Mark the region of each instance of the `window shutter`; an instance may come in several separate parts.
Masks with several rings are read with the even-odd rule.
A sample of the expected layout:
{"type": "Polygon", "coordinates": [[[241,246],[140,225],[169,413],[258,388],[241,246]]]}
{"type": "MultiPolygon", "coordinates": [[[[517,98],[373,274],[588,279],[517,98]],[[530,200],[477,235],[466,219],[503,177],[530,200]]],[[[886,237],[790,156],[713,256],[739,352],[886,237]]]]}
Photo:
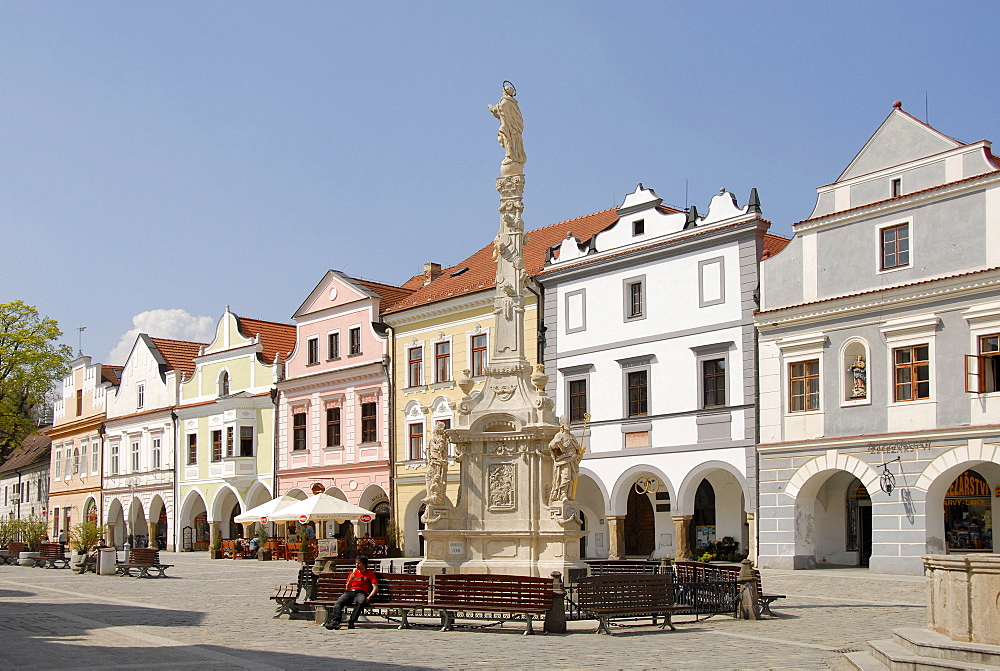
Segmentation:
{"type": "Polygon", "coordinates": [[[978,355],[965,355],[965,385],[967,393],[983,393],[983,386],[984,380],[981,374],[984,362],[982,356],[978,355]]]}

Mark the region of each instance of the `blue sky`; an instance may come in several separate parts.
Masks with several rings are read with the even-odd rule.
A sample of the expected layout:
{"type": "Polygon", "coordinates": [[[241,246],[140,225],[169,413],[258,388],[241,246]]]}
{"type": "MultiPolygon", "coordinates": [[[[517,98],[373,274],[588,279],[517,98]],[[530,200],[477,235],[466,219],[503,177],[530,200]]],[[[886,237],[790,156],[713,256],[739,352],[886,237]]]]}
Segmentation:
{"type": "Polygon", "coordinates": [[[86,325],[83,351],[102,361],[139,327],[164,337],[199,337],[229,304],[239,314],[285,322],[328,268],[399,284],[431,261],[452,265],[491,240],[497,227],[495,179],[503,155],[487,105],[497,101],[504,78],[515,82],[526,125],[526,224],[532,229],[614,206],[641,181],[673,205],[695,204],[703,213],[712,195],[725,186],[743,203],[756,186],[773,232],[785,235],[812,210],[816,187],[833,181],[900,98],[909,112],[929,122],[959,140],[1000,139],[994,46],[1000,6],[995,3],[725,3],[246,2],[94,3],[0,1],[0,229],[5,253],[0,268],[0,303],[21,298],[60,322],[75,350],[78,326],[86,325]]]}

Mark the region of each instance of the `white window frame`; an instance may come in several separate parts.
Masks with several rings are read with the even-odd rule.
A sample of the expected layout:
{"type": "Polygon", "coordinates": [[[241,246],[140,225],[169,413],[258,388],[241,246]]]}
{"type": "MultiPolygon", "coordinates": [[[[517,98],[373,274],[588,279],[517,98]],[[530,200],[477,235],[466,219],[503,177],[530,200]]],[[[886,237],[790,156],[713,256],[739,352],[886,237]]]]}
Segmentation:
{"type": "Polygon", "coordinates": [[[908,269],[915,267],[915,228],[912,216],[893,221],[880,224],[876,229],[877,233],[875,255],[875,270],[877,275],[896,272],[908,269]],[[903,225],[908,225],[908,239],[909,243],[907,264],[885,269],[882,268],[883,251],[882,242],[882,235],[884,230],[897,227],[903,225]]]}

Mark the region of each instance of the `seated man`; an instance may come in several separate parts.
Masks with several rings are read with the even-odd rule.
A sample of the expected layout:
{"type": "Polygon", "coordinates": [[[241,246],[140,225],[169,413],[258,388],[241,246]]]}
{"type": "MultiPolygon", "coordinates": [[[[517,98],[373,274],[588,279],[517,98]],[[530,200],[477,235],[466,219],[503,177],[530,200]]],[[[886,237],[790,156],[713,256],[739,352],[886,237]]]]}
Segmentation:
{"type": "Polygon", "coordinates": [[[349,619],[348,628],[352,630],[365,605],[377,593],[377,577],[374,571],[368,570],[368,557],[360,556],[356,561],[355,568],[349,573],[346,583],[347,591],[339,597],[334,606],[329,620],[325,626],[329,629],[340,629],[343,608],[353,605],[354,609],[349,619]]]}

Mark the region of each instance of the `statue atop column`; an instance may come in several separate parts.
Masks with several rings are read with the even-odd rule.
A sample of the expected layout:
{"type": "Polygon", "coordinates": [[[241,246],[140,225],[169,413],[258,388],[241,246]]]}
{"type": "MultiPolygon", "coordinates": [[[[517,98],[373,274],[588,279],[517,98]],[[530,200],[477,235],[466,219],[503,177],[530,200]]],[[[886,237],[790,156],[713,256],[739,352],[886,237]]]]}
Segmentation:
{"type": "Polygon", "coordinates": [[[522,174],[526,157],[524,152],[522,136],[524,124],[516,97],[516,90],[511,82],[505,81],[503,85],[504,95],[497,104],[488,106],[493,115],[500,120],[500,127],[498,131],[498,141],[505,148],[506,156],[501,165],[501,175],[505,176],[518,174],[522,174]]]}
{"type": "Polygon", "coordinates": [[[425,479],[427,495],[422,502],[429,505],[444,505],[448,466],[446,429],[443,422],[439,421],[435,423],[427,446],[425,479]]]}

